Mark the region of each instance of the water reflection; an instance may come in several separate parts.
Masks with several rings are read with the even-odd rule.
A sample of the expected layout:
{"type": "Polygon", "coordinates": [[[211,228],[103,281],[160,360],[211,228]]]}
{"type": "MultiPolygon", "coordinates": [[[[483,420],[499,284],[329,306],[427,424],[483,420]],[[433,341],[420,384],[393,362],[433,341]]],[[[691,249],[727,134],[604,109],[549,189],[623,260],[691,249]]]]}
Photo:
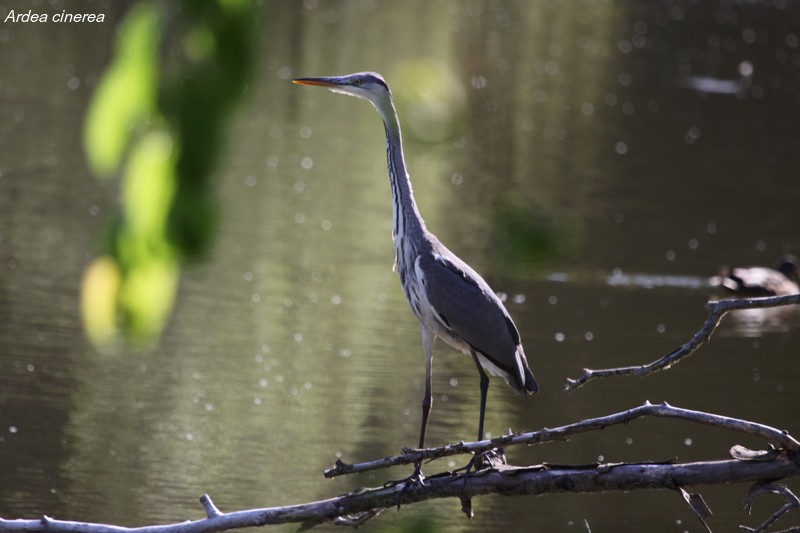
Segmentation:
{"type": "Polygon", "coordinates": [[[730,312],[723,320],[720,327],[720,332],[724,335],[733,335],[748,338],[755,338],[771,333],[788,332],[800,328],[800,306],[794,305],[775,308],[753,309],[738,310],[730,312]]]}
{"type": "MultiPolygon", "coordinates": [[[[722,263],[769,264],[786,251],[799,250],[796,169],[800,139],[796,82],[800,73],[799,8],[758,3],[540,3],[534,2],[268,2],[262,24],[261,72],[240,115],[220,177],[223,223],[212,258],[188,271],[165,343],[153,353],[94,354],[83,340],[77,318],[78,281],[117,194],[113,186],[97,184],[85,171],[78,130],[93,81],[107,60],[114,29],[110,22],[102,26],[7,26],[0,28],[1,110],[0,133],[5,148],[0,177],[0,504],[4,517],[46,515],[136,525],[200,517],[197,496],[208,491],[223,510],[305,501],[384,481],[382,475],[326,482],[320,473],[337,458],[366,461],[415,443],[423,377],[418,329],[391,270],[390,205],[381,126],[373,111],[338,99],[299,95],[288,81],[293,75],[379,70],[400,94],[408,65],[445,65],[464,97],[440,142],[409,134],[406,151],[420,208],[431,229],[505,293],[543,392],[535,399],[520,399],[498,385],[490,388],[486,429],[494,434],[556,425],[637,405],[647,399],[749,418],[796,432],[798,330],[759,320],[757,339],[721,335],[676,368],[645,380],[601,382],[565,397],[561,384],[583,368],[645,363],[677,348],[703,324],[708,291],[700,285],[722,263]],[[744,98],[685,90],[675,81],[692,75],[734,80],[743,60],[754,66],[744,98]]],[[[375,529],[431,524],[439,530],[575,530],[587,522],[593,530],[694,530],[694,518],[680,498],[645,493],[476,500],[477,517],[468,523],[451,501],[384,513],[375,529]]],[[[731,446],[730,435],[652,420],[546,447],[508,451],[511,462],[679,459],[719,458],[731,446]]],[[[431,445],[472,438],[479,392],[471,361],[442,348],[435,365],[431,445]]],[[[743,487],[703,489],[713,508],[712,527],[729,531],[748,521],[738,507],[743,487]]],[[[402,122],[421,96],[396,94],[402,122]]]]}

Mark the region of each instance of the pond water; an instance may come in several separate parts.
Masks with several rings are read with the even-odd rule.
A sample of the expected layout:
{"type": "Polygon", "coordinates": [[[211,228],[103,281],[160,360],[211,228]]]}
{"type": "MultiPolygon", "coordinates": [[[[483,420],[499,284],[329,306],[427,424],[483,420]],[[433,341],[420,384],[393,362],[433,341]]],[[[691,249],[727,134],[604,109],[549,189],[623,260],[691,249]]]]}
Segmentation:
{"type": "MultiPolygon", "coordinates": [[[[709,279],[722,263],[773,265],[784,252],[800,253],[800,7],[793,3],[422,1],[264,2],[256,76],[232,126],[218,184],[221,226],[210,258],[185,270],[173,317],[157,350],[97,353],[83,336],[78,314],[80,278],[117,203],[117,186],[92,179],[79,141],[86,104],[106,63],[124,5],[110,2],[38,3],[35,8],[107,13],[104,24],[3,24],[0,28],[0,140],[0,517],[53,517],[133,526],[200,518],[199,495],[208,492],[223,511],[307,502],[403,476],[408,468],[330,481],[321,475],[338,457],[350,462],[379,458],[416,443],[425,369],[419,330],[392,271],[391,208],[381,123],[369,104],[290,83],[290,78],[377,70],[393,86],[418,205],[430,229],[504,294],[543,392],[531,399],[517,396],[495,378],[489,390],[486,430],[492,434],[552,427],[633,407],[649,400],[759,421],[800,435],[800,333],[796,311],[728,316],[711,342],[682,364],[650,378],[602,380],[566,396],[562,385],[585,368],[647,363],[683,344],[704,323],[709,279]]],[[[652,492],[475,499],[476,517],[467,522],[455,500],[434,501],[386,513],[365,528],[370,531],[705,531],[677,492],[652,492]]],[[[736,443],[759,445],[736,435],[662,419],[647,420],[554,444],[507,452],[511,463],[720,459],[736,443]]],[[[434,364],[434,406],[427,434],[430,446],[472,439],[477,429],[479,383],[471,360],[439,343],[434,364]]],[[[752,517],[739,509],[746,485],[699,488],[715,515],[709,521],[716,532],[754,524],[777,507],[760,501],[752,517]]]]}

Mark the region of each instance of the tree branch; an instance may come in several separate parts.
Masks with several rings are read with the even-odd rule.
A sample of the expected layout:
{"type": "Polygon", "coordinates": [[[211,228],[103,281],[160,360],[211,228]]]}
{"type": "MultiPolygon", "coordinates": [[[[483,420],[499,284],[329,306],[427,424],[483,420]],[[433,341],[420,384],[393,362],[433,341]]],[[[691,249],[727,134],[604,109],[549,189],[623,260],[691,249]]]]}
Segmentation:
{"type": "Polygon", "coordinates": [[[672,352],[661,358],[644,365],[604,369],[594,369],[584,368],[581,376],[575,379],[568,378],[565,387],[565,392],[571,392],[596,379],[618,376],[632,376],[643,377],[669,368],[692,354],[708,341],[725,314],[731,311],[746,309],[767,308],[796,304],[800,304],[800,294],[795,295],[741,299],[728,299],[708,302],[706,306],[709,310],[709,314],[700,330],[686,343],[672,352]]]}
{"type": "MultiPolygon", "coordinates": [[[[666,489],[679,490],[703,523],[710,513],[701,497],[681,489],[685,486],[741,482],[769,482],[800,475],[800,443],[786,432],[753,422],[674,407],[665,403],[655,405],[648,402],[641,406],[607,416],[589,419],[565,426],[471,443],[461,443],[440,448],[412,450],[397,456],[355,465],[342,465],[325,473],[328,477],[461,453],[480,453],[499,446],[534,444],[563,439],[576,434],[621,424],[646,416],[667,417],[723,428],[764,439],[777,447],[764,451],[752,451],[736,445],[729,451],[733,459],[687,463],[615,463],[568,466],[547,464],[524,467],[514,467],[493,461],[492,465],[467,474],[446,472],[425,478],[424,484],[404,481],[377,488],[364,488],[329,499],[296,505],[247,510],[225,513],[219,510],[206,494],[199,499],[207,517],[201,519],[164,525],[131,528],[102,524],[57,520],[46,516],[36,520],[0,520],[0,532],[85,533],[210,533],[240,528],[300,522],[303,530],[328,521],[343,525],[358,526],[391,507],[434,499],[459,498],[465,512],[471,517],[471,498],[488,494],[519,495],[538,495],[557,492],[588,493],[642,489],[666,489]]],[[[752,491],[751,502],[759,492],[752,491]]]]}
{"type": "Polygon", "coordinates": [[[790,490],[784,485],[768,482],[759,482],[752,487],[745,499],[743,509],[750,514],[755,499],[760,496],[766,494],[776,494],[782,497],[786,502],[783,506],[774,512],[756,528],[752,528],[744,526],[740,526],[741,530],[753,533],[763,533],[782,516],[793,509],[800,507],[800,499],[790,490]]]}
{"type": "MultiPolygon", "coordinates": [[[[756,481],[766,479],[780,479],[800,475],[800,453],[782,452],[766,461],[744,461],[733,459],[717,461],[670,464],[636,463],[601,464],[578,466],[543,465],[526,467],[501,466],[468,474],[446,473],[426,478],[425,484],[401,483],[388,487],[362,489],[330,499],[297,505],[247,510],[216,514],[199,520],[163,525],[130,528],[101,524],[58,520],[46,517],[36,520],[0,520],[0,532],[85,533],[211,533],[239,528],[301,522],[303,530],[334,519],[347,524],[359,524],[386,508],[434,499],[457,498],[467,502],[473,497],[489,494],[518,495],[540,495],[550,493],[590,493],[644,489],[664,489],[677,490],[682,486],[756,481]]],[[[210,503],[207,494],[203,499],[210,503]]]]}
{"type": "Polygon", "coordinates": [[[548,494],[557,492],[588,493],[642,489],[666,489],[675,490],[688,485],[729,483],[785,478],[800,475],[800,455],[794,452],[782,452],[767,461],[742,461],[734,459],[716,461],[670,464],[636,463],[603,464],[579,466],[550,466],[546,465],[523,467],[503,466],[475,472],[468,475],[447,473],[427,478],[425,484],[401,483],[392,486],[359,490],[333,498],[297,505],[221,513],[198,520],[163,525],[130,528],[100,524],[67,521],[44,517],[38,520],[0,520],[0,532],[79,533],[210,533],[238,528],[302,522],[304,530],[320,523],[339,519],[342,523],[363,523],[360,517],[370,518],[386,508],[428,500],[459,497],[462,501],[487,494],[500,494],[511,496],[548,494]]]}
{"type": "Polygon", "coordinates": [[[559,427],[518,434],[505,435],[481,441],[452,444],[437,448],[415,449],[407,449],[401,454],[367,462],[352,464],[347,464],[338,459],[333,468],[327,470],[323,473],[327,478],[399,465],[415,463],[419,461],[428,461],[447,456],[472,453],[477,454],[499,447],[506,447],[514,445],[532,445],[555,441],[564,440],[573,435],[590,431],[600,430],[612,425],[627,424],[636,419],[648,416],[674,418],[721,428],[764,439],[780,448],[795,452],[800,452],[800,443],[787,432],[754,422],[671,406],[667,403],[653,404],[647,402],[640,406],[614,414],[585,420],[559,427]]]}

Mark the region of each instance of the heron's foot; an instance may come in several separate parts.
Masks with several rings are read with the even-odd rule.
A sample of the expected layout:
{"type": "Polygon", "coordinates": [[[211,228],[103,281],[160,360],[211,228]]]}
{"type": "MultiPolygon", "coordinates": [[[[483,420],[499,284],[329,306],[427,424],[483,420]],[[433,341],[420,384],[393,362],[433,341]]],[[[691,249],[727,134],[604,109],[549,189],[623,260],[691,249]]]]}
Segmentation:
{"type": "Polygon", "coordinates": [[[477,459],[476,469],[495,468],[502,466],[507,465],[506,457],[503,448],[494,448],[483,452],[472,459],[477,459]]]}
{"type": "Polygon", "coordinates": [[[470,460],[465,466],[455,470],[454,472],[464,471],[464,481],[465,483],[472,471],[478,472],[487,469],[492,469],[507,464],[503,448],[494,448],[478,454],[474,454],[470,460]]]}
{"type": "Polygon", "coordinates": [[[425,476],[422,472],[421,468],[421,464],[416,464],[414,471],[410,477],[408,478],[408,482],[413,485],[424,485],[425,476]]]}
{"type": "Polygon", "coordinates": [[[397,507],[399,511],[402,502],[402,498],[413,488],[425,486],[425,477],[421,470],[421,464],[416,464],[414,471],[409,477],[396,480],[390,480],[384,484],[384,488],[395,487],[402,484],[402,488],[397,492],[397,507]]]}

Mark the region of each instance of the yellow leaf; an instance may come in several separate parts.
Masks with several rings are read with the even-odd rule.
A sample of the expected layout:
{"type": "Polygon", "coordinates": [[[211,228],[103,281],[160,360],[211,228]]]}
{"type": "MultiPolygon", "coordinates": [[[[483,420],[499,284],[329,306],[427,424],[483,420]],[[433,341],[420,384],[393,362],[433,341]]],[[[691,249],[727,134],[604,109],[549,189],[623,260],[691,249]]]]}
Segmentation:
{"type": "Polygon", "coordinates": [[[97,258],[86,268],[82,282],[81,299],[81,310],[85,331],[91,342],[97,346],[106,346],[112,343],[117,335],[117,301],[121,279],[119,267],[113,258],[105,256],[97,258]]]}

